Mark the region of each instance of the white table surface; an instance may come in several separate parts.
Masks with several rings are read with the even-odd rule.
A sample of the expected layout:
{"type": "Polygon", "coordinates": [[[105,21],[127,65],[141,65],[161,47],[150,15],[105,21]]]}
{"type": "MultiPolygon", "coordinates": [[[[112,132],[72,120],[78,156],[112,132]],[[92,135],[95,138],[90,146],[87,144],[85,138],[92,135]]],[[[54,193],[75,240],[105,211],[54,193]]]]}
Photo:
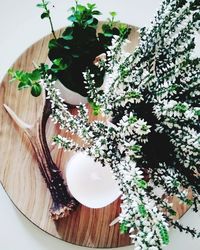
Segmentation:
{"type": "MultiPolygon", "coordinates": [[[[35,7],[39,0],[0,0],[0,81],[10,66],[16,59],[26,48],[39,39],[50,32],[48,21],[46,20],[41,21],[40,16],[41,10],[35,7]]],[[[84,248],[69,244],[50,236],[35,226],[20,213],[13,205],[0,184],[0,250],[70,250],[77,250],[81,249],[86,250],[91,248],[84,248]]],[[[102,20],[106,18],[109,11],[117,11],[119,20],[138,26],[149,25],[150,21],[159,5],[160,0],[92,0],[97,4],[99,9],[104,13],[102,20]]],[[[164,249],[169,250],[200,250],[200,240],[194,240],[189,236],[171,229],[171,244],[164,249]]],[[[69,13],[67,11],[72,5],[74,1],[54,0],[53,20],[56,29],[66,25],[66,18],[69,13]]],[[[200,217],[190,211],[182,218],[182,223],[187,223],[192,226],[200,229],[200,217]]],[[[127,250],[134,249],[130,246],[119,249],[127,250]]],[[[80,0],[80,3],[85,3],[89,1],[80,0]]]]}

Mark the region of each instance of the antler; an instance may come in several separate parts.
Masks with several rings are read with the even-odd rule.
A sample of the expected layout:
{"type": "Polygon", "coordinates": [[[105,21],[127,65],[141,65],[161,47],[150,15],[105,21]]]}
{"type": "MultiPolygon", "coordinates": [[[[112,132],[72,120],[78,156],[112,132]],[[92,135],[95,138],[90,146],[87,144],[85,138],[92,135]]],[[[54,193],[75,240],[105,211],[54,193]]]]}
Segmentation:
{"type": "Polygon", "coordinates": [[[5,104],[4,105],[5,110],[7,111],[9,115],[16,124],[23,130],[30,142],[34,150],[39,167],[41,173],[51,194],[53,202],[52,206],[50,210],[51,217],[54,221],[67,216],[74,210],[75,210],[79,203],[73,198],[69,192],[59,169],[53,161],[50,153],[46,139],[45,133],[45,129],[47,121],[51,113],[50,102],[45,98],[45,94],[43,94],[43,98],[44,102],[43,103],[42,114],[33,125],[25,123],[23,120],[21,120],[11,108],[5,104]]]}

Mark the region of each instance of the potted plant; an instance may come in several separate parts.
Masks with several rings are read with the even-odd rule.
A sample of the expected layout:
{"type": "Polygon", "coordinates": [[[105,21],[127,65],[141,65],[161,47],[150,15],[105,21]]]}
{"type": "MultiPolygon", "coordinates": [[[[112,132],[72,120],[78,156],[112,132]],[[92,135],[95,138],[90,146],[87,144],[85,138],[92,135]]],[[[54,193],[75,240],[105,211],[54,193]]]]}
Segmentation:
{"type": "Polygon", "coordinates": [[[198,206],[200,202],[200,125],[199,120],[200,112],[199,101],[200,59],[193,54],[195,46],[195,32],[200,30],[200,2],[196,0],[190,1],[164,0],[151,27],[140,29],[140,44],[131,55],[122,53],[122,48],[125,41],[119,37],[113,39],[112,44],[109,48],[110,59],[105,66],[107,87],[104,92],[95,85],[95,78],[89,69],[83,74],[88,86],[88,95],[100,108],[102,114],[109,119],[105,122],[99,121],[89,122],[87,109],[85,105],[80,106],[79,115],[75,117],[69,113],[61,98],[57,95],[53,80],[45,78],[45,83],[48,96],[52,101],[53,121],[58,122],[65,129],[77,134],[89,146],[80,148],[73,140],[58,135],[52,140],[66,150],[84,151],[103,165],[109,165],[112,173],[119,185],[122,193],[121,213],[119,217],[122,232],[127,232],[133,240],[136,250],[159,250],[169,243],[169,226],[177,228],[182,232],[190,233],[194,237],[200,237],[200,233],[194,228],[182,225],[176,218],[177,212],[169,199],[163,198],[154,191],[157,187],[161,188],[166,196],[176,196],[180,202],[193,207],[194,212],[198,212],[198,206]],[[188,196],[189,189],[192,190],[192,198],[188,196]]]}
{"type": "Polygon", "coordinates": [[[41,64],[38,69],[28,73],[26,72],[9,70],[13,80],[18,80],[19,84],[18,88],[21,89],[31,87],[31,92],[35,97],[41,94],[41,86],[39,86],[38,81],[41,76],[41,72],[45,70],[50,75],[57,80],[57,87],[61,89],[62,95],[67,103],[77,105],[81,102],[83,103],[87,102],[87,91],[85,82],[82,74],[88,69],[95,75],[95,83],[98,87],[103,84],[105,71],[98,67],[97,62],[102,59],[105,60],[107,47],[109,46],[114,35],[119,35],[125,38],[129,35],[130,29],[128,26],[120,23],[115,20],[116,12],[110,12],[111,17],[102,25],[101,32],[97,32],[99,22],[96,16],[101,15],[100,11],[96,9],[96,5],[94,4],[80,5],[77,0],[75,6],[70,9],[72,13],[67,19],[72,22],[72,26],[67,26],[61,36],[57,37],[54,30],[49,8],[48,9],[49,2],[43,1],[36,5],[43,10],[41,17],[42,19],[46,18],[49,20],[53,37],[49,42],[49,49],[48,56],[51,62],[51,65],[47,65],[41,64]]]}

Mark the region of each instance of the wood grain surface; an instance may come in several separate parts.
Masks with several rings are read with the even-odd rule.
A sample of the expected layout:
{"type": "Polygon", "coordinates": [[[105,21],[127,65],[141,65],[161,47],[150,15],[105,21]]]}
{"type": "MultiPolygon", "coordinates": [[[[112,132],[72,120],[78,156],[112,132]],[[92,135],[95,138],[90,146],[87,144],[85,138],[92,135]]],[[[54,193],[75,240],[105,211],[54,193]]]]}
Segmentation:
{"type": "MultiPolygon", "coordinates": [[[[112,220],[117,217],[120,211],[120,198],[105,208],[97,209],[90,209],[84,206],[80,205],[77,210],[68,217],[55,222],[49,218],[49,210],[52,201],[48,190],[41,176],[33,150],[23,131],[15,125],[3,108],[4,103],[11,107],[21,119],[28,123],[32,124],[41,113],[41,97],[35,98],[30,95],[30,90],[17,91],[17,84],[9,84],[9,77],[6,75],[0,87],[0,179],[3,186],[10,198],[19,210],[30,220],[41,229],[54,236],[65,241],[82,246],[110,248],[130,245],[130,240],[127,234],[119,234],[119,224],[111,227],[109,225],[112,220]]],[[[22,54],[12,66],[16,69],[21,69],[29,71],[33,69],[33,61],[38,64],[42,62],[47,62],[48,40],[53,37],[50,35],[34,44],[22,54]]],[[[53,125],[51,121],[48,121],[46,132],[52,157],[61,170],[64,178],[64,168],[66,163],[72,155],[72,152],[64,152],[56,147],[51,146],[51,137],[59,132],[58,127],[53,125]]],[[[182,216],[188,208],[180,204],[175,200],[174,205],[178,213],[178,217],[182,216]]],[[[136,28],[132,28],[130,39],[132,40],[132,48],[138,43],[138,33],[136,28]]],[[[63,31],[62,29],[56,32],[58,36],[63,31]]]]}

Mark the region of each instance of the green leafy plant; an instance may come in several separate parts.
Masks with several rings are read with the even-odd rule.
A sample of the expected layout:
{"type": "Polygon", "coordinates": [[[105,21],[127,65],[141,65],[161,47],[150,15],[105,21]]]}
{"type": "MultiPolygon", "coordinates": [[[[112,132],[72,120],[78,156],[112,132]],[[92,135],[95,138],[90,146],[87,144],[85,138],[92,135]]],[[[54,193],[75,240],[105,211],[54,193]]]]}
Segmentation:
{"type": "MultiPolygon", "coordinates": [[[[111,12],[111,18],[109,18],[107,23],[102,26],[102,33],[97,34],[98,19],[95,17],[102,14],[96,9],[96,5],[88,3],[86,6],[81,5],[76,2],[76,5],[69,10],[73,13],[68,18],[72,23],[72,25],[67,27],[63,33],[62,36],[57,39],[53,38],[49,43],[49,57],[53,64],[52,69],[56,68],[55,61],[58,58],[62,58],[62,61],[66,67],[56,72],[54,71],[56,77],[68,88],[84,96],[87,96],[87,88],[86,90],[82,72],[83,74],[88,68],[95,76],[95,81],[97,86],[101,86],[104,78],[104,71],[101,71],[99,67],[93,64],[95,59],[98,55],[106,52],[107,47],[109,46],[114,35],[118,35],[122,34],[122,25],[119,25],[119,28],[115,27],[118,22],[115,21],[116,12],[111,12]]],[[[127,26],[123,26],[125,33],[128,34],[127,26]]]]}
{"type": "Polygon", "coordinates": [[[35,69],[35,70],[31,72],[27,72],[19,70],[14,71],[13,69],[9,69],[8,73],[11,75],[12,79],[10,82],[14,81],[18,81],[18,90],[21,90],[27,88],[31,88],[31,94],[36,97],[40,95],[42,90],[42,88],[40,84],[39,85],[39,81],[41,78],[41,73],[39,69],[35,69]]]}
{"type": "Polygon", "coordinates": [[[61,36],[57,39],[53,38],[49,43],[49,57],[52,62],[52,69],[55,76],[57,78],[67,87],[72,90],[84,96],[87,96],[87,90],[86,90],[82,73],[87,69],[85,68],[90,68],[97,76],[97,81],[99,86],[103,83],[103,79],[104,73],[99,71],[98,67],[93,64],[93,62],[98,55],[105,52],[105,50],[101,43],[98,40],[96,33],[98,22],[98,20],[94,17],[101,14],[96,8],[96,4],[88,4],[85,6],[76,3],[76,6],[71,8],[72,14],[68,18],[72,23],[72,25],[67,27],[61,36]],[[63,63],[66,67],[55,72],[54,68],[57,68],[57,59],[61,58],[63,63]]]}
{"type": "Polygon", "coordinates": [[[105,49],[107,49],[110,44],[111,46],[111,42],[114,35],[120,36],[126,38],[130,32],[130,28],[128,28],[126,24],[121,23],[118,21],[116,21],[117,12],[110,12],[110,18],[108,18],[108,22],[104,23],[102,26],[102,32],[98,34],[98,37],[101,43],[104,45],[105,49]]]}
{"type": "Polygon", "coordinates": [[[82,27],[86,29],[88,27],[96,28],[98,23],[98,20],[94,17],[97,15],[101,15],[101,12],[96,9],[96,4],[91,4],[89,3],[85,6],[78,4],[78,2],[76,2],[76,6],[71,8],[72,14],[72,15],[68,17],[68,21],[69,19],[73,24],[77,24],[82,27]]]}
{"type": "MultiPolygon", "coordinates": [[[[47,65],[41,64],[38,69],[31,72],[27,72],[10,70],[9,72],[13,80],[19,81],[18,89],[20,90],[26,88],[31,87],[31,94],[34,96],[38,96],[41,92],[42,88],[39,85],[38,80],[42,72],[52,76],[53,79],[58,79],[65,86],[71,90],[75,91],[83,96],[87,96],[87,91],[82,73],[89,69],[95,76],[95,85],[98,87],[102,85],[104,78],[105,71],[100,67],[94,63],[97,56],[103,53],[106,53],[106,51],[111,42],[114,35],[118,35],[126,38],[130,32],[130,28],[126,25],[122,24],[115,20],[116,16],[116,12],[110,12],[110,17],[107,22],[102,25],[102,31],[97,34],[98,20],[96,17],[102,14],[96,7],[96,4],[89,3],[84,6],[75,1],[75,6],[70,8],[71,14],[67,19],[73,23],[66,28],[60,37],[56,37],[50,12],[49,6],[49,2],[42,0],[43,1],[36,6],[42,9],[41,18],[49,20],[53,37],[48,43],[49,50],[48,55],[52,63],[50,67],[47,65]],[[38,79],[33,79],[37,72],[38,79]]],[[[97,115],[99,111],[97,107],[95,107],[93,112],[97,115]]]]}
{"type": "Polygon", "coordinates": [[[52,33],[55,39],[56,39],[55,31],[54,30],[52,20],[50,14],[50,10],[48,8],[49,2],[44,0],[42,0],[42,2],[36,5],[38,7],[43,9],[43,13],[41,14],[41,18],[44,19],[44,18],[48,18],[50,23],[52,33]]]}

